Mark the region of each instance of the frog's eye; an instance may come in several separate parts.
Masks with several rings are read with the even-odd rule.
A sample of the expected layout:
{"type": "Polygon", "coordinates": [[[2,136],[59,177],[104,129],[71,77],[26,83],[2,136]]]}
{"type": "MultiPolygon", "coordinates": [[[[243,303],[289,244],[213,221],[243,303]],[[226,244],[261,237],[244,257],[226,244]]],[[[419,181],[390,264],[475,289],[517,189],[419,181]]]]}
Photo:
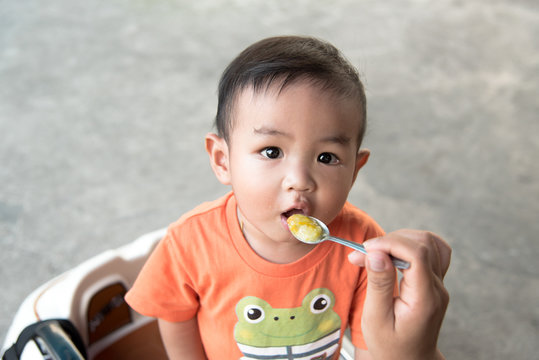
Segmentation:
{"type": "Polygon", "coordinates": [[[328,295],[322,294],[315,296],[312,300],[310,304],[310,309],[312,313],[317,314],[321,313],[325,311],[330,307],[331,303],[331,299],[328,295]]]}
{"type": "Polygon", "coordinates": [[[244,317],[247,322],[255,324],[260,322],[265,319],[265,314],[263,309],[259,306],[255,305],[247,305],[244,309],[244,317]]]}

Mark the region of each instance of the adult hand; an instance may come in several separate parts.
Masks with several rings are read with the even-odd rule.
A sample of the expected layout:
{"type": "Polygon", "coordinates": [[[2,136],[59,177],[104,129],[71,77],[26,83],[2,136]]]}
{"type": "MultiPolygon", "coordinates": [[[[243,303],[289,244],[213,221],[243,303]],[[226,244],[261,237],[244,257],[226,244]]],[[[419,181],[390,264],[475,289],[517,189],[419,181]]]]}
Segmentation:
{"type": "Polygon", "coordinates": [[[369,354],[375,359],[432,359],[443,358],[437,347],[437,339],[449,300],[449,295],[443,284],[443,279],[448,269],[452,250],[445,241],[433,233],[415,230],[399,230],[378,238],[369,240],[364,243],[368,253],[367,257],[357,252],[351,253],[349,257],[350,262],[356,265],[365,266],[368,272],[368,284],[362,319],[362,329],[369,354]],[[394,298],[394,291],[396,278],[395,269],[392,265],[389,254],[411,263],[410,268],[402,271],[403,275],[400,285],[400,295],[394,298]]]}

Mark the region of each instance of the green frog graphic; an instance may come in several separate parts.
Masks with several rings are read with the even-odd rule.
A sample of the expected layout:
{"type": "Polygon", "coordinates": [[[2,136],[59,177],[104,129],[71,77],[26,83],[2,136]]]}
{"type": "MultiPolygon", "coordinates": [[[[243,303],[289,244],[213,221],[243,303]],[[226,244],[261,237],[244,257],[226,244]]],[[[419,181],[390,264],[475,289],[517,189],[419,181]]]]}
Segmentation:
{"type": "Polygon", "coordinates": [[[333,309],[335,301],[334,295],[329,289],[319,288],[309,292],[304,298],[300,307],[292,308],[274,308],[264,300],[253,296],[249,296],[242,299],[236,304],[236,313],[239,321],[235,324],[234,336],[240,350],[244,355],[243,359],[297,359],[314,360],[331,359],[338,349],[340,338],[341,319],[333,309]]]}

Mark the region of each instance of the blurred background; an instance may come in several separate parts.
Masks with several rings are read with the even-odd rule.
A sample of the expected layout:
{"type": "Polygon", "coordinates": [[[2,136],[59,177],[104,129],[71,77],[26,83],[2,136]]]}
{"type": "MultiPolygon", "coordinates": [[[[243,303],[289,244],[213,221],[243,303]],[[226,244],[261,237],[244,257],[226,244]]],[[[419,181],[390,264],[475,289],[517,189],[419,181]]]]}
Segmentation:
{"type": "Polygon", "coordinates": [[[0,305],[0,338],[4,337],[15,312],[24,297],[42,283],[106,249],[119,247],[150,231],[162,228],[202,201],[211,200],[228,191],[213,177],[203,145],[203,135],[212,130],[218,79],[226,64],[247,46],[263,37],[286,34],[312,35],[331,41],[358,67],[367,90],[369,125],[365,144],[373,153],[351,193],[350,201],[372,215],[388,232],[402,227],[429,229],[442,235],[454,248],[452,265],[445,281],[452,297],[438,345],[449,359],[537,359],[539,326],[539,220],[539,4],[534,0],[453,1],[389,0],[384,2],[351,0],[305,1],[117,0],[113,1],[33,0],[0,0],[0,305]]]}

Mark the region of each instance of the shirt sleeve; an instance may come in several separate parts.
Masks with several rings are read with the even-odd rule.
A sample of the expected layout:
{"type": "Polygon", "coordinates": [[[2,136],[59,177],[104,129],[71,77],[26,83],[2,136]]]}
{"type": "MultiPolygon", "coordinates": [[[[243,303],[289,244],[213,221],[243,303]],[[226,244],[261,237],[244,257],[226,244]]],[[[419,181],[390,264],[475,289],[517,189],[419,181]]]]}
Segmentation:
{"type": "Polygon", "coordinates": [[[131,289],[127,293],[125,298],[128,304],[137,312],[147,316],[154,317],[173,322],[185,321],[191,319],[197,312],[199,304],[198,297],[190,277],[186,270],[187,268],[182,261],[181,253],[178,247],[178,242],[173,233],[169,230],[166,235],[158,244],[143,267],[131,289]]]}

